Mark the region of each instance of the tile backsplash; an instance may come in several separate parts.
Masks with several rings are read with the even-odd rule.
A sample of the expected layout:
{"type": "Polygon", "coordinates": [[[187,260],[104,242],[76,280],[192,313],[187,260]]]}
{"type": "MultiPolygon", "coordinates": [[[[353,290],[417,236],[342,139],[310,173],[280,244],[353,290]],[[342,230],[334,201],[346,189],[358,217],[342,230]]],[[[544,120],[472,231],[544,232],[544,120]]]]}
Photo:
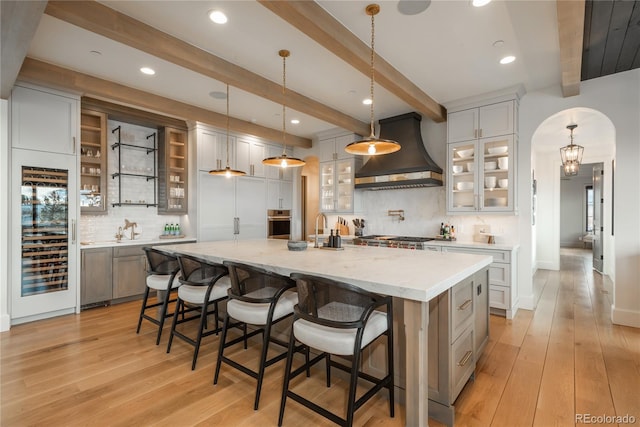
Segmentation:
{"type": "MultiPolygon", "coordinates": [[[[493,232],[497,234],[496,243],[514,244],[518,242],[518,217],[514,215],[446,215],[446,187],[433,187],[429,188],[401,189],[374,191],[362,191],[360,195],[362,198],[363,214],[339,215],[348,221],[350,234],[354,233],[355,228],[351,220],[355,218],[365,218],[366,224],[363,234],[381,234],[432,237],[439,233],[441,222],[447,223],[455,226],[458,241],[465,242],[474,240],[478,226],[489,228],[493,232]],[[403,210],[405,219],[401,222],[398,216],[392,216],[388,215],[388,210],[403,210]]],[[[329,228],[333,228],[338,215],[328,215],[329,228]]]]}
{"type": "MultiPolygon", "coordinates": [[[[106,215],[82,215],[80,222],[80,241],[96,241],[113,240],[119,226],[124,227],[124,219],[138,223],[136,232],[141,233],[136,239],[149,239],[157,237],[163,232],[165,223],[173,224],[181,222],[181,216],[173,215],[157,215],[157,207],[133,206],[111,206],[119,200],[118,178],[111,178],[111,174],[118,172],[118,150],[111,149],[111,145],[117,141],[117,135],[111,132],[117,127],[121,126],[121,143],[153,147],[152,139],[147,139],[147,136],[157,132],[157,129],[134,125],[118,121],[108,120],[108,127],[108,185],[107,192],[108,210],[106,215]]],[[[121,151],[122,158],[121,163],[122,172],[149,175],[157,174],[157,160],[154,165],[154,153],[147,154],[145,150],[127,149],[123,147],[121,151]]],[[[154,180],[147,181],[143,178],[123,177],[121,185],[122,193],[121,201],[129,200],[135,202],[154,203],[154,180]]]]}

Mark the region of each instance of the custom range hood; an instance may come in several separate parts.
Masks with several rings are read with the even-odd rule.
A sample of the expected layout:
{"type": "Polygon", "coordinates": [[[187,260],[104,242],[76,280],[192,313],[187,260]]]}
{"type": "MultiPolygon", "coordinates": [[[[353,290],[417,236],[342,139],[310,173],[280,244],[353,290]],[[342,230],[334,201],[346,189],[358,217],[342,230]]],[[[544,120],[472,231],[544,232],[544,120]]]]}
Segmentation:
{"type": "Polygon", "coordinates": [[[372,190],[442,186],[442,170],[431,158],[424,147],[420,128],[421,116],[413,112],[380,120],[380,138],[394,140],[402,146],[401,150],[394,153],[378,156],[372,156],[355,175],[355,188],[372,190]]]}

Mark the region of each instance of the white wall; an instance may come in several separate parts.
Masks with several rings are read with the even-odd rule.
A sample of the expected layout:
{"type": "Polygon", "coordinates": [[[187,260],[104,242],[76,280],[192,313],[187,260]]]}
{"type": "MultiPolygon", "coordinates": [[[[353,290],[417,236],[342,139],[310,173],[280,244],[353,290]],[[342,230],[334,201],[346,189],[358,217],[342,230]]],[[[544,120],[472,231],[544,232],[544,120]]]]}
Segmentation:
{"type": "MultiPolygon", "coordinates": [[[[616,236],[609,241],[615,246],[614,273],[614,303],[612,309],[612,319],[614,323],[640,327],[640,295],[637,278],[640,274],[640,194],[637,190],[640,184],[640,128],[639,124],[640,108],[640,70],[636,69],[622,73],[582,82],[580,95],[563,99],[559,86],[525,94],[520,105],[520,154],[518,164],[521,178],[519,182],[519,204],[521,215],[519,223],[522,253],[520,257],[519,280],[522,308],[535,308],[535,303],[533,295],[531,271],[533,239],[530,220],[531,202],[528,191],[531,185],[531,177],[521,171],[531,171],[532,138],[539,125],[547,118],[563,110],[580,107],[592,108],[603,113],[612,121],[616,132],[616,145],[615,198],[614,203],[616,236]]],[[[536,177],[543,176],[539,171],[545,162],[537,157],[536,177]]],[[[605,175],[610,166],[605,160],[605,175]]],[[[559,162],[554,168],[559,176],[559,162]]],[[[585,159],[585,162],[594,162],[598,159],[585,159]]]]}
{"type": "Polygon", "coordinates": [[[9,282],[8,260],[9,250],[8,246],[9,238],[9,211],[10,199],[9,190],[10,168],[9,155],[10,151],[9,146],[9,127],[8,122],[9,106],[8,101],[4,99],[0,99],[0,172],[0,210],[0,242],[4,242],[0,246],[0,331],[4,331],[9,330],[10,326],[9,305],[9,294],[8,296],[9,282]]]}

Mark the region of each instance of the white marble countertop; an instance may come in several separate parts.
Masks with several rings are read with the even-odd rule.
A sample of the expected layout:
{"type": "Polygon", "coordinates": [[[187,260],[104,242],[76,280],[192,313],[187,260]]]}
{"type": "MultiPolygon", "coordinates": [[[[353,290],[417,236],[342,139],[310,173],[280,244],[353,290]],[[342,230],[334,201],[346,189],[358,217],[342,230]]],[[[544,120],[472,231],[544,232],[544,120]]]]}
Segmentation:
{"type": "Polygon", "coordinates": [[[336,251],[314,248],[311,243],[306,251],[289,251],[285,240],[255,240],[223,241],[161,246],[157,249],[201,257],[216,262],[225,260],[248,263],[285,275],[295,272],[318,275],[350,283],[370,291],[410,300],[426,302],[453,286],[460,281],[492,263],[492,256],[427,251],[391,250],[384,248],[357,246],[345,246],[344,250],[336,251]]]}
{"type": "Polygon", "coordinates": [[[114,238],[113,240],[99,241],[80,241],[81,249],[90,249],[110,247],[119,247],[125,246],[146,245],[146,246],[153,245],[163,244],[184,243],[189,243],[196,242],[197,238],[191,238],[187,237],[181,238],[162,238],[159,237],[151,239],[141,239],[137,240],[123,239],[118,243],[114,238]]]}

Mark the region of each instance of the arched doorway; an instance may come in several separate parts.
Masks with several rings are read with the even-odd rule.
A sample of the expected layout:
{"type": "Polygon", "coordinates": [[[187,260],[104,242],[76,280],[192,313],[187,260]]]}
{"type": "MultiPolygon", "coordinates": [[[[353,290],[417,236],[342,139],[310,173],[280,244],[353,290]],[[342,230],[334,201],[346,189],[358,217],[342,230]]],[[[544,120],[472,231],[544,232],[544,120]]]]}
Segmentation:
{"type": "Polygon", "coordinates": [[[604,274],[612,274],[614,266],[615,253],[612,234],[612,208],[613,204],[612,191],[612,170],[615,157],[615,129],[611,120],[601,112],[590,108],[576,107],[557,112],[543,120],[533,134],[531,145],[531,171],[537,190],[533,201],[536,221],[532,221],[532,232],[533,242],[532,261],[535,268],[558,270],[560,259],[560,243],[561,229],[560,212],[561,200],[560,196],[561,162],[559,149],[569,143],[569,132],[565,127],[570,124],[579,124],[574,133],[574,143],[584,146],[583,164],[602,163],[604,171],[603,204],[603,270],[604,274]]]}

